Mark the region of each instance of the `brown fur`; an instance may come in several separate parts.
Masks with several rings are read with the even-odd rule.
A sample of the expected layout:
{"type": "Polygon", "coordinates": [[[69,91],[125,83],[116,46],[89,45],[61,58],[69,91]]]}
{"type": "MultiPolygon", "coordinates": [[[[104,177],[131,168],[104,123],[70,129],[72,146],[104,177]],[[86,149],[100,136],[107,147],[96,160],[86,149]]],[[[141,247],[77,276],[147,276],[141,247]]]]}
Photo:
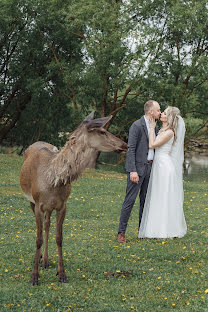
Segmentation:
{"type": "Polygon", "coordinates": [[[58,262],[58,277],[60,282],[66,282],[66,275],[64,270],[62,252],[62,227],[66,211],[66,203],[71,190],[71,183],[80,176],[87,166],[92,153],[96,151],[120,151],[127,152],[127,144],[106,131],[103,127],[109,118],[102,118],[104,119],[87,120],[83,122],[71,136],[63,149],[59,153],[56,147],[50,144],[42,142],[37,142],[31,145],[25,152],[25,160],[23,164],[20,176],[20,184],[25,195],[29,200],[36,219],[37,236],[36,241],[36,251],[31,281],[33,285],[37,285],[39,275],[38,270],[38,266],[41,254],[41,247],[43,243],[43,219],[45,214],[45,247],[42,268],[47,268],[49,264],[48,259],[48,239],[50,223],[50,217],[53,210],[56,210],[56,241],[58,248],[59,261],[58,262]]]}

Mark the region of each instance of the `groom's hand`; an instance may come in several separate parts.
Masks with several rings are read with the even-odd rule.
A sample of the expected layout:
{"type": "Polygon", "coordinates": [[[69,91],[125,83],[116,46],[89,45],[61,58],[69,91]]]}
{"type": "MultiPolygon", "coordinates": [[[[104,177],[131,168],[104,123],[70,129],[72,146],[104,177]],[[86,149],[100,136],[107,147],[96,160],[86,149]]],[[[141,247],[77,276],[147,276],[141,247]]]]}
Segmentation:
{"type": "Polygon", "coordinates": [[[156,121],[155,118],[151,117],[149,120],[149,124],[151,129],[155,129],[156,125],[156,121]]]}
{"type": "Polygon", "coordinates": [[[137,172],[130,172],[130,180],[134,183],[138,184],[139,181],[139,177],[137,172]]]}

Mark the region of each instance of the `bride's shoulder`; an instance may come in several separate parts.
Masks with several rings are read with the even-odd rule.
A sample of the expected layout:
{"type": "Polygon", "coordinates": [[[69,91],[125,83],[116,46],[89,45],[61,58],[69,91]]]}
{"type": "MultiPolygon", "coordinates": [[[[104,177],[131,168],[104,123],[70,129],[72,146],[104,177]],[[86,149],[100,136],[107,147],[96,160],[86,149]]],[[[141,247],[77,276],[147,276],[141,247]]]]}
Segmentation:
{"type": "Polygon", "coordinates": [[[166,134],[172,137],[174,135],[174,131],[172,129],[168,129],[164,132],[168,133],[166,134]]]}
{"type": "Polygon", "coordinates": [[[169,141],[170,140],[174,137],[174,133],[173,130],[169,129],[168,129],[164,132],[166,132],[166,137],[169,141]]]}
{"type": "Polygon", "coordinates": [[[174,134],[173,130],[169,129],[166,129],[166,130],[159,132],[159,134],[165,136],[165,137],[169,137],[170,138],[174,136],[174,134]]]}

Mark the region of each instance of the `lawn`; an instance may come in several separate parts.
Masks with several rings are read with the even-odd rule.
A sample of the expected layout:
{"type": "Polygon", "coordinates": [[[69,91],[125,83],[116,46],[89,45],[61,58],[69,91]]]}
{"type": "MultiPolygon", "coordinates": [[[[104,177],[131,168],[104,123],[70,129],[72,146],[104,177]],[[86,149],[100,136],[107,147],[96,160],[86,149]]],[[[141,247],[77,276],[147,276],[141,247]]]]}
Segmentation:
{"type": "Polygon", "coordinates": [[[101,166],[98,171],[87,170],[83,176],[73,184],[72,192],[68,201],[66,218],[64,224],[64,237],[63,246],[64,260],[68,281],[63,284],[59,283],[56,274],[58,257],[55,241],[55,214],[52,215],[52,220],[49,244],[49,256],[50,266],[48,270],[40,270],[39,286],[33,286],[29,284],[35,249],[35,220],[28,201],[23,197],[19,184],[19,174],[23,158],[16,155],[10,155],[0,154],[0,253],[1,257],[0,266],[0,311],[91,311],[95,312],[160,311],[208,311],[208,242],[208,206],[207,173],[203,172],[200,175],[185,177],[184,184],[185,198],[184,207],[188,230],[187,235],[181,239],[157,240],[137,240],[138,212],[138,199],[130,217],[127,233],[127,244],[119,245],[116,241],[116,236],[121,206],[125,194],[126,180],[125,174],[112,171],[106,166],[101,166]]]}

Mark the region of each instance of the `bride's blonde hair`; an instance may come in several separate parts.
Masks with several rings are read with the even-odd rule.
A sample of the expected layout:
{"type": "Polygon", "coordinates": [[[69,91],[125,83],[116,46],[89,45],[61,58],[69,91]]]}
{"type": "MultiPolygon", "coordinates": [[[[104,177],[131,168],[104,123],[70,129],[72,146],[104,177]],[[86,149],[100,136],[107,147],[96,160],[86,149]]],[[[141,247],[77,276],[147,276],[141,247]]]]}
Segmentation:
{"type": "Polygon", "coordinates": [[[174,133],[174,142],[176,141],[177,137],[177,132],[178,118],[180,115],[180,110],[176,107],[168,106],[166,110],[167,122],[168,125],[167,126],[164,130],[171,129],[174,133]]]}

